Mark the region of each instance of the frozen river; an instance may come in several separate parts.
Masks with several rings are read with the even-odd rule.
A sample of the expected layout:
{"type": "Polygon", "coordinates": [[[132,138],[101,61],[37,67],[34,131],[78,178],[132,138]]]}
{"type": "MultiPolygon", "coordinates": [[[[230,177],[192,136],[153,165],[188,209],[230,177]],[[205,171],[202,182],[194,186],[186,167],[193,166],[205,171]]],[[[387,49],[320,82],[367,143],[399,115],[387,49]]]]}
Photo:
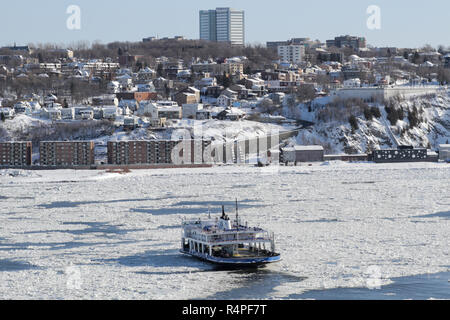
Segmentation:
{"type": "Polygon", "coordinates": [[[449,280],[450,260],[450,166],[446,164],[347,164],[338,162],[312,166],[264,168],[230,166],[196,169],[144,170],[122,175],[100,171],[36,171],[0,170],[0,299],[262,299],[419,298],[450,298],[449,280]],[[283,262],[255,272],[217,269],[210,265],[179,254],[181,230],[178,225],[183,217],[195,218],[207,214],[209,206],[213,214],[220,214],[222,203],[233,216],[235,198],[239,199],[242,219],[275,232],[277,249],[282,254],[283,262]],[[418,295],[414,288],[417,279],[422,279],[416,289],[422,294],[418,295]],[[409,291],[402,290],[407,282],[409,291]]]}

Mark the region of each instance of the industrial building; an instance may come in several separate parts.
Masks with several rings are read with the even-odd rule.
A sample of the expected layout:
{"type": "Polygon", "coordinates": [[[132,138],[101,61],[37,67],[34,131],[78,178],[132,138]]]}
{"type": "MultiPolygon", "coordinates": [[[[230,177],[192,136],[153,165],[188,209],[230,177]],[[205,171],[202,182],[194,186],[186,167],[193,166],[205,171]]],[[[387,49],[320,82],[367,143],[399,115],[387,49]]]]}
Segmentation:
{"type": "Polygon", "coordinates": [[[0,142],[0,166],[31,166],[32,162],[32,142],[0,142]]]}
{"type": "Polygon", "coordinates": [[[369,159],[370,160],[377,163],[383,163],[406,162],[420,162],[429,161],[428,156],[427,149],[423,148],[417,149],[410,147],[400,147],[397,149],[391,149],[377,150],[373,151],[369,159]]]}
{"type": "Polygon", "coordinates": [[[295,146],[293,147],[281,148],[281,161],[285,163],[285,164],[289,163],[293,163],[297,164],[299,162],[324,162],[324,148],[321,146],[295,146]]]}
{"type": "Polygon", "coordinates": [[[337,161],[356,162],[364,162],[368,161],[369,154],[339,154],[337,155],[325,155],[324,158],[325,161],[337,161]]]}
{"type": "Polygon", "coordinates": [[[57,141],[44,141],[40,143],[40,166],[86,166],[95,164],[94,149],[94,142],[90,141],[69,141],[65,142],[57,141]]]}

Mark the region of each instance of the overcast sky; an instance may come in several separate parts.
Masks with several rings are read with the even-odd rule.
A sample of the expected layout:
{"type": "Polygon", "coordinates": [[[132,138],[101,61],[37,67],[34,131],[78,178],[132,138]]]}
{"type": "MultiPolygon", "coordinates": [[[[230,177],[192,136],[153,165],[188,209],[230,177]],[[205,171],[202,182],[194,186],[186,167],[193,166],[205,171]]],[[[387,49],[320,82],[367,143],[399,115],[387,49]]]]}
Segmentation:
{"type": "Polygon", "coordinates": [[[189,39],[199,39],[199,10],[220,7],[230,7],[245,10],[246,20],[246,42],[251,44],[258,43],[265,44],[266,41],[285,40],[295,37],[307,37],[324,42],[337,36],[347,34],[366,37],[369,44],[376,46],[419,47],[425,44],[450,46],[450,0],[397,0],[393,1],[381,0],[344,0],[340,1],[322,0],[318,1],[286,0],[242,0],[236,1],[194,0],[68,0],[12,1],[6,0],[0,4],[0,45],[39,43],[69,44],[82,40],[106,43],[114,41],[139,41],[148,36],[170,37],[181,35],[189,39]],[[81,30],[68,30],[66,22],[70,15],[65,12],[69,5],[78,5],[81,10],[81,30]],[[367,26],[369,16],[366,12],[369,5],[378,5],[381,10],[381,30],[369,30],[367,26]]]}

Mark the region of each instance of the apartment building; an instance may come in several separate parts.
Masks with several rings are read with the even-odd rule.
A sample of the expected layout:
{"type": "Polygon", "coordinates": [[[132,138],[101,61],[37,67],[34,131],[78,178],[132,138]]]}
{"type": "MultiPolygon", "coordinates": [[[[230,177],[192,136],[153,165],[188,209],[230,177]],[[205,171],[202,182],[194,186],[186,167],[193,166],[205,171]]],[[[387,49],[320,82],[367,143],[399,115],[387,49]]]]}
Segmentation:
{"type": "Polygon", "coordinates": [[[298,63],[302,61],[305,54],[305,49],[304,45],[286,45],[284,46],[278,46],[278,55],[283,62],[298,63]]]}
{"type": "Polygon", "coordinates": [[[30,166],[32,163],[32,142],[2,142],[0,145],[0,166],[30,166]]]}
{"type": "Polygon", "coordinates": [[[146,164],[198,164],[204,162],[203,153],[207,146],[211,144],[211,141],[193,140],[181,140],[177,141],[163,140],[154,140],[150,141],[110,141],[107,146],[108,164],[119,165],[146,164]],[[179,152],[173,150],[178,147],[179,152]]]}
{"type": "Polygon", "coordinates": [[[221,76],[225,73],[229,75],[242,74],[244,73],[244,64],[237,62],[228,62],[220,64],[214,63],[200,63],[191,65],[193,71],[199,73],[209,73],[215,76],[221,76]]]}
{"type": "Polygon", "coordinates": [[[349,47],[358,50],[361,48],[366,48],[366,40],[364,37],[360,37],[345,35],[347,36],[341,36],[337,37],[336,36],[334,40],[328,40],[327,39],[326,44],[328,48],[333,47],[343,48],[344,47],[349,47]]]}
{"type": "Polygon", "coordinates": [[[216,24],[216,10],[201,10],[200,13],[200,39],[202,40],[213,41],[217,41],[216,24]]]}
{"type": "Polygon", "coordinates": [[[65,142],[55,141],[42,141],[40,144],[40,162],[41,166],[83,166],[95,164],[94,151],[94,142],[90,141],[69,141],[65,142]]]}
{"type": "Polygon", "coordinates": [[[243,46],[245,43],[245,15],[243,10],[237,10],[230,8],[216,8],[216,10],[200,10],[200,39],[205,40],[219,42],[227,42],[233,45],[243,46]]]}

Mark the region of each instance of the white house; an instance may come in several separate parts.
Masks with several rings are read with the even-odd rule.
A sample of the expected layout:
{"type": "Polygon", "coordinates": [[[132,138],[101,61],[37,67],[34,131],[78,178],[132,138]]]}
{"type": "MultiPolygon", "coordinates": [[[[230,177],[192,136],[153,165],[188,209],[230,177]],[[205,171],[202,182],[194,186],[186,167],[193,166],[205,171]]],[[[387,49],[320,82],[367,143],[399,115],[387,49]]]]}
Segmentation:
{"type": "Polygon", "coordinates": [[[238,100],[238,93],[229,89],[225,89],[217,99],[217,105],[221,107],[228,107],[238,100]]]}
{"type": "Polygon", "coordinates": [[[115,120],[116,118],[120,113],[118,108],[114,106],[110,106],[112,107],[103,107],[102,110],[102,116],[104,119],[108,119],[115,120]]]}
{"type": "Polygon", "coordinates": [[[233,99],[225,95],[222,95],[217,98],[216,102],[218,106],[223,107],[231,106],[233,102],[233,99]]]}
{"type": "Polygon", "coordinates": [[[107,84],[107,92],[112,94],[119,93],[121,89],[121,84],[117,81],[112,81],[107,84]]]}
{"type": "Polygon", "coordinates": [[[53,108],[42,108],[41,111],[41,117],[43,117],[54,121],[57,120],[61,120],[61,109],[53,108]]]}
{"type": "Polygon", "coordinates": [[[251,84],[251,89],[255,91],[260,91],[265,89],[265,81],[259,78],[250,78],[246,80],[246,81],[251,84]]]}
{"type": "Polygon", "coordinates": [[[122,87],[123,88],[130,88],[133,84],[133,79],[130,75],[126,74],[123,74],[125,75],[116,78],[116,79],[120,84],[122,87]]]}
{"type": "Polygon", "coordinates": [[[130,100],[126,99],[122,99],[119,103],[119,105],[117,105],[121,108],[125,108],[126,107],[130,109],[130,110],[134,112],[140,108],[140,104],[135,100],[134,99],[130,100]]]}
{"type": "Polygon", "coordinates": [[[142,101],[138,110],[138,115],[148,115],[154,119],[162,118],[171,119],[180,119],[182,115],[181,107],[179,107],[177,103],[173,101],[159,101],[155,102],[147,101],[142,101]]]}

